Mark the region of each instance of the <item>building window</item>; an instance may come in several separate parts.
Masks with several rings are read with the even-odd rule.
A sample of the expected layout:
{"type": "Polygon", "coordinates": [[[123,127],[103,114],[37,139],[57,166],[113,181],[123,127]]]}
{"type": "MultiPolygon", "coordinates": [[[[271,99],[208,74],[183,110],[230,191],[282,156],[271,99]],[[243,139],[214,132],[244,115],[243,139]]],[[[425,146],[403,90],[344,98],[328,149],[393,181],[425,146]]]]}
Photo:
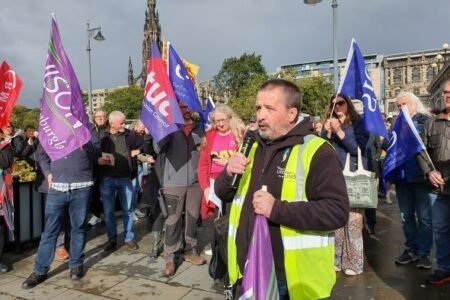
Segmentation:
{"type": "Polygon", "coordinates": [[[417,96],[421,95],[420,94],[420,88],[414,88],[413,91],[413,93],[417,96]]]}
{"type": "Polygon", "coordinates": [[[431,81],[434,78],[435,74],[435,68],[431,67],[433,66],[428,66],[427,69],[427,81],[431,81]]]}
{"type": "Polygon", "coordinates": [[[421,81],[421,71],[420,67],[414,67],[412,70],[412,82],[415,83],[420,83],[421,81]]]}
{"type": "Polygon", "coordinates": [[[402,82],[402,70],[400,69],[395,69],[393,72],[393,83],[396,84],[401,84],[402,82]]]}
{"type": "Polygon", "coordinates": [[[400,91],[400,89],[396,89],[394,92],[394,96],[395,95],[394,97],[396,97],[399,95],[400,91]]]}

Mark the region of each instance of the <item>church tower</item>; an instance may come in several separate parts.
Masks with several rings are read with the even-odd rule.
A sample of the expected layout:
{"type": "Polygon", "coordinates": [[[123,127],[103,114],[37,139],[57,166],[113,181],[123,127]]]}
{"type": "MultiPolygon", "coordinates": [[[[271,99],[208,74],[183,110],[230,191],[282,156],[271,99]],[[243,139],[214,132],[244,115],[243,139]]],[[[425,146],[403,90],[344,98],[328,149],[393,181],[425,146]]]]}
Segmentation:
{"type": "Polygon", "coordinates": [[[150,56],[152,40],[156,40],[161,53],[161,27],[159,21],[159,14],[156,10],[156,0],[147,0],[147,8],[145,12],[144,35],[142,46],[142,68],[140,73],[135,79],[133,76],[133,70],[131,62],[131,59],[129,59],[128,75],[128,84],[131,85],[139,84],[140,86],[144,87],[146,81],[147,71],[147,63],[150,56]]]}

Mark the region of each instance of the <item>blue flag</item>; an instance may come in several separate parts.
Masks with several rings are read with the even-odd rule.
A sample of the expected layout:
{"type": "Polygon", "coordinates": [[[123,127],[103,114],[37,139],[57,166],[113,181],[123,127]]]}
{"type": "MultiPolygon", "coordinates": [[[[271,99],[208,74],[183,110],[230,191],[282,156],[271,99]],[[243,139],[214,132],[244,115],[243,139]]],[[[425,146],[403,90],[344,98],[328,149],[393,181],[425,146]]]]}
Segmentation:
{"type": "Polygon", "coordinates": [[[204,128],[205,128],[211,125],[210,115],[213,110],[215,106],[215,105],[211,97],[212,96],[209,96],[207,102],[205,109],[203,112],[203,116],[204,128]]]}
{"type": "Polygon", "coordinates": [[[403,166],[409,159],[413,158],[416,154],[425,149],[425,147],[419,135],[409,114],[406,106],[403,106],[401,111],[393,127],[391,136],[385,159],[385,163],[383,172],[383,176],[386,181],[393,182],[403,179],[405,176],[403,166]]]}
{"type": "Polygon", "coordinates": [[[184,103],[188,106],[190,110],[198,113],[202,118],[203,110],[193,83],[188,75],[188,73],[181,59],[175,51],[173,47],[169,44],[169,52],[168,56],[169,66],[169,77],[176,96],[179,101],[184,103]]]}
{"type": "Polygon", "coordinates": [[[358,99],[362,101],[364,106],[364,124],[366,131],[388,138],[387,131],[377,103],[377,101],[372,83],[366,67],[364,58],[355,40],[353,38],[347,58],[343,78],[340,83],[338,94],[342,94],[350,97],[354,99],[358,99]]]}
{"type": "Polygon", "coordinates": [[[148,73],[145,87],[144,96],[140,118],[146,127],[150,132],[155,141],[158,142],[165,137],[173,132],[178,131],[181,126],[185,124],[184,120],[171,85],[163,64],[157,44],[153,40],[151,50],[151,58],[148,64],[148,73]]]}

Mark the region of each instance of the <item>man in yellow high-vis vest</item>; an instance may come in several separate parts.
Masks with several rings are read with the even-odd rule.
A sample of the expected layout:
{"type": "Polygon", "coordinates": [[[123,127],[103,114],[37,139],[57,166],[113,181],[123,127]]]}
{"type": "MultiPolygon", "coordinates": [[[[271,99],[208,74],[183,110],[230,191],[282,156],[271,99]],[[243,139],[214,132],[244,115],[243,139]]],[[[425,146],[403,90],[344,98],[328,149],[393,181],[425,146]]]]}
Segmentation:
{"type": "Polygon", "coordinates": [[[243,273],[255,218],[255,214],[261,214],[268,218],[274,262],[279,292],[281,299],[321,299],[329,297],[335,282],[334,261],[334,230],[344,226],[348,220],[349,208],[347,192],[339,160],[332,146],[320,138],[314,135],[311,121],[300,114],[301,104],[301,93],[293,83],[280,79],[266,81],[259,89],[256,99],[256,112],[259,129],[248,158],[239,153],[231,157],[224,172],[216,179],[215,192],[224,201],[233,201],[230,216],[228,239],[228,270],[231,283],[238,285],[243,273]],[[237,189],[231,186],[233,174],[243,174],[237,189]],[[260,190],[263,185],[267,186],[267,191],[260,190]]]}

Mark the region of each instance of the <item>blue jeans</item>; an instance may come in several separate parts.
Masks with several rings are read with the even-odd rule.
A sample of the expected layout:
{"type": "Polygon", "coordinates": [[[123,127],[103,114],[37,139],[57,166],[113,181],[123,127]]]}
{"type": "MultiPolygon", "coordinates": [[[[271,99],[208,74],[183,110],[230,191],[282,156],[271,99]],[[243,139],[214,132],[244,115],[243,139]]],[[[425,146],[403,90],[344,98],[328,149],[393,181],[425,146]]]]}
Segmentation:
{"type": "Polygon", "coordinates": [[[120,203],[122,211],[125,242],[131,241],[134,237],[134,233],[132,232],[133,222],[132,197],[133,189],[131,180],[128,178],[102,177],[100,187],[104,210],[106,228],[108,240],[113,241],[117,241],[117,231],[115,215],[115,206],[116,192],[120,203]]]}
{"type": "Polygon", "coordinates": [[[406,249],[420,256],[428,256],[431,250],[433,241],[431,205],[431,199],[428,186],[424,184],[416,183],[400,183],[396,185],[396,193],[401,215],[402,226],[406,241],[405,244],[406,249]]]}
{"type": "Polygon", "coordinates": [[[133,189],[132,204],[132,210],[136,209],[138,204],[138,197],[139,193],[141,190],[142,181],[144,172],[143,171],[143,165],[138,164],[137,172],[137,176],[132,180],[133,189]]]}
{"type": "Polygon", "coordinates": [[[433,230],[436,248],[436,252],[437,266],[439,270],[446,272],[450,272],[450,195],[441,195],[431,194],[432,204],[433,230]]]}
{"type": "Polygon", "coordinates": [[[47,198],[45,208],[45,228],[42,234],[35,262],[34,271],[40,275],[48,273],[51,263],[53,262],[57,238],[64,219],[64,215],[65,207],[67,206],[70,219],[71,229],[71,237],[70,250],[69,267],[71,268],[83,265],[84,259],[84,251],[86,240],[86,222],[89,200],[91,195],[92,187],[89,187],[66,192],[60,192],[50,188],[47,198]]]}

